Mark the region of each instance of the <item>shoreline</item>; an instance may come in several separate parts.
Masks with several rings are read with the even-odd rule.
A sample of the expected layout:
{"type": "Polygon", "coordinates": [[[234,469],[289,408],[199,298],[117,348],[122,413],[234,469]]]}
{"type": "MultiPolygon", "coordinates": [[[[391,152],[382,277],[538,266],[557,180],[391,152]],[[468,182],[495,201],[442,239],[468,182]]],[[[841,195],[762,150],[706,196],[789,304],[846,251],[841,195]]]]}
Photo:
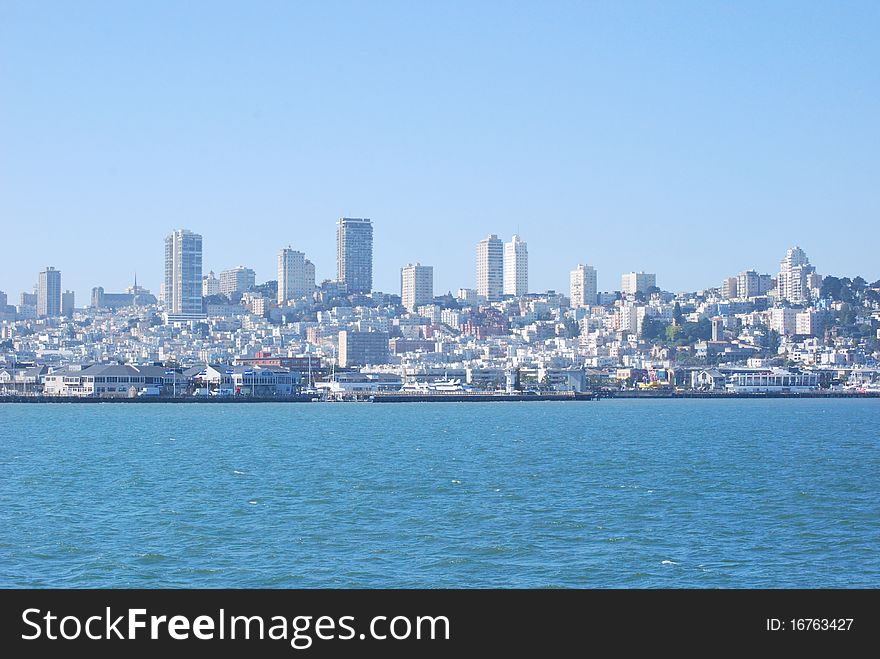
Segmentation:
{"type": "Polygon", "coordinates": [[[867,392],[863,393],[832,391],[788,392],[744,392],[738,393],[680,392],[602,391],[598,392],[562,392],[539,394],[499,394],[487,393],[465,394],[409,394],[389,393],[354,396],[349,398],[316,400],[312,395],[300,395],[269,397],[232,396],[216,397],[155,397],[119,398],[39,396],[0,396],[0,403],[43,404],[103,404],[248,404],[271,403],[338,403],[361,402],[385,403],[440,402],[446,403],[491,402],[527,402],[598,401],[602,399],[702,399],[717,400],[752,399],[880,399],[880,392],[867,392]]]}

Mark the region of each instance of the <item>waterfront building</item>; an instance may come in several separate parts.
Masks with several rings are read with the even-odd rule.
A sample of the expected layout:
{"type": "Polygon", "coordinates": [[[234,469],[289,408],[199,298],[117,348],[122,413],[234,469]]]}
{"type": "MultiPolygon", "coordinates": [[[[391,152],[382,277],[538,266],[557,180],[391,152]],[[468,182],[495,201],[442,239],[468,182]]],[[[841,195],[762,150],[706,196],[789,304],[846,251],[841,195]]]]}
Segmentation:
{"type": "Polygon", "coordinates": [[[237,267],[221,272],[219,277],[220,293],[230,296],[236,293],[243,293],[255,286],[255,270],[241,266],[237,267]]]}
{"type": "Polygon", "coordinates": [[[387,332],[380,332],[341,330],[338,335],[339,353],[339,366],[345,368],[356,366],[374,365],[387,363],[389,355],[389,336],[387,332]]]}
{"type": "Polygon", "coordinates": [[[103,397],[133,397],[147,393],[158,395],[165,392],[165,388],[173,386],[175,378],[180,378],[179,374],[166,372],[164,367],[124,365],[115,364],[95,364],[84,368],[70,367],[54,371],[44,376],[44,394],[51,396],[103,397]]]}
{"type": "Polygon", "coordinates": [[[570,274],[570,303],[573,308],[578,308],[591,306],[597,304],[597,274],[595,269],[589,265],[579,264],[570,274]]]}
{"type": "Polygon", "coordinates": [[[415,312],[417,307],[431,302],[433,298],[433,267],[417,264],[408,264],[401,269],[401,298],[402,304],[409,312],[415,312]]]}
{"type": "Polygon", "coordinates": [[[202,236],[189,230],[182,229],[173,231],[165,239],[165,257],[164,298],[166,315],[182,320],[202,318],[202,244],[202,236]]]}
{"type": "Polygon", "coordinates": [[[503,268],[503,294],[518,297],[528,294],[528,254],[527,243],[521,240],[520,235],[513,235],[512,240],[504,245],[503,268]]]}
{"type": "Polygon", "coordinates": [[[372,289],[373,229],[371,219],[353,218],[340,218],[337,223],[337,280],[346,283],[349,293],[370,293],[372,289]]]}
{"type": "Polygon", "coordinates": [[[216,278],[215,273],[211,270],[208,275],[203,277],[202,284],[202,297],[208,297],[220,294],[220,280],[216,278]]]}
{"type": "Polygon", "coordinates": [[[477,294],[484,297],[490,302],[500,300],[503,294],[504,256],[504,249],[502,241],[495,234],[491,234],[477,244],[477,294]]]}
{"type": "Polygon", "coordinates": [[[62,295],[61,284],[61,272],[52,267],[48,267],[39,273],[37,296],[37,317],[42,318],[47,317],[51,318],[61,316],[61,310],[62,295]]]}
{"type": "Polygon", "coordinates": [[[622,275],[621,282],[621,292],[628,295],[634,295],[637,293],[647,293],[650,288],[656,287],[656,275],[642,272],[631,272],[622,275]]]}

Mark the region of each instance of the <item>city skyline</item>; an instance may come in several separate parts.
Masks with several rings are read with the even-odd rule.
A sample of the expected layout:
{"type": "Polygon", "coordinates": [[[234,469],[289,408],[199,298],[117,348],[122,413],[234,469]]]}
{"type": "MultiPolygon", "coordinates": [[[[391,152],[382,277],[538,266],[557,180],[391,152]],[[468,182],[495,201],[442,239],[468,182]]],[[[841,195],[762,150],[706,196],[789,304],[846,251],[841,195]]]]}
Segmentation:
{"type": "Polygon", "coordinates": [[[472,269],[472,246],[489,231],[528,240],[531,290],[566,290],[569,269],[584,261],[598,269],[600,290],[609,290],[622,271],[656,272],[670,291],[707,286],[744,269],[775,271],[779,250],[799,243],[826,272],[880,278],[874,250],[879,241],[878,159],[880,99],[872,65],[880,53],[875,36],[880,6],[859,2],[837,7],[784,2],[724,7],[613,5],[407,7],[402,5],[308,7],[269,3],[256,7],[188,5],[146,8],[118,5],[8,4],[0,30],[0,98],[5,112],[0,127],[0,211],[5,249],[0,264],[1,290],[30,291],[40,268],[50,263],[64,272],[65,285],[84,301],[93,285],[116,291],[130,285],[135,271],[145,287],[158,292],[161,276],[154,267],[155,235],[181,225],[205,236],[205,267],[218,273],[244,263],[263,281],[275,278],[277,249],[289,243],[315,262],[318,280],[334,277],[334,223],[339,216],[372,217],[376,223],[374,289],[394,291],[402,264],[417,261],[435,266],[435,290],[454,290],[472,269]],[[101,253],[101,282],[77,262],[77,255],[101,253]],[[366,24],[375,38],[359,38],[366,24]]]}
{"type": "MultiPolygon", "coordinates": [[[[137,272],[132,273],[135,287],[151,290],[158,297],[172,274],[169,241],[179,234],[184,234],[198,238],[199,262],[200,273],[198,286],[190,285],[190,289],[201,291],[202,297],[208,296],[205,290],[206,280],[210,275],[219,275],[227,277],[236,276],[237,286],[231,287],[244,293],[250,286],[240,284],[239,278],[245,271],[251,286],[274,280],[279,284],[279,302],[285,302],[296,297],[306,290],[306,281],[312,286],[320,286],[322,281],[340,281],[334,277],[315,277],[315,265],[301,252],[294,250],[289,246],[276,251],[276,266],[272,276],[262,277],[258,275],[254,276],[254,269],[242,264],[220,270],[204,264],[202,245],[205,238],[200,234],[188,229],[172,229],[165,237],[165,270],[164,277],[155,288],[151,286],[145,286],[143,276],[140,285],[137,284],[137,272]],[[307,268],[308,276],[304,270],[297,275],[304,280],[297,285],[287,284],[293,294],[283,293],[284,289],[282,270],[282,263],[286,254],[298,255],[304,263],[297,271],[307,268]]],[[[715,289],[725,292],[729,285],[727,281],[734,280],[733,287],[749,292],[749,286],[759,287],[758,277],[768,278],[778,275],[781,264],[788,264],[786,270],[806,265],[805,276],[816,271],[815,267],[810,264],[805,251],[799,244],[788,248],[782,260],[777,259],[775,265],[767,268],[748,265],[737,270],[738,274],[725,274],[718,281],[683,289],[677,289],[661,286],[661,290],[677,293],[694,292],[702,290],[715,289]],[[754,285],[751,281],[748,277],[754,278],[754,285]]],[[[498,262],[494,267],[500,272],[495,275],[494,284],[501,292],[508,281],[504,274],[509,267],[507,248],[518,241],[523,247],[527,243],[517,234],[513,234],[511,241],[507,242],[495,234],[491,234],[476,242],[477,251],[476,257],[472,262],[472,269],[476,266],[476,276],[461,273],[462,280],[456,285],[444,290],[433,285],[432,289],[436,295],[455,292],[460,289],[466,288],[478,291],[480,287],[480,247],[488,240],[494,241],[497,254],[493,255],[498,262]]],[[[656,285],[658,276],[665,280],[664,272],[645,274],[644,270],[601,273],[596,267],[591,274],[598,292],[634,292],[638,289],[644,292],[649,287],[656,285]],[[598,283],[603,281],[617,283],[603,287],[598,283]],[[632,277],[632,289],[625,284],[628,277],[632,277]],[[643,275],[651,278],[641,284],[643,275]],[[638,277],[639,285],[635,284],[638,277]]],[[[78,307],[90,306],[95,289],[100,288],[105,291],[131,289],[132,279],[117,286],[95,283],[86,291],[82,292],[74,290],[78,307]]],[[[568,295],[572,284],[573,271],[583,264],[576,263],[567,269],[562,265],[558,266],[564,282],[557,287],[543,289],[529,288],[524,293],[540,293],[551,291],[568,295]]],[[[34,294],[39,300],[40,286],[39,280],[44,274],[44,269],[38,273],[38,281],[31,288],[17,291],[12,288],[0,288],[13,302],[22,294],[34,294]]],[[[384,290],[374,287],[372,291],[398,295],[402,294],[401,277],[402,269],[411,265],[407,263],[396,268],[397,282],[394,288],[384,290]]],[[[863,276],[868,282],[875,281],[871,276],[866,276],[859,272],[823,272],[820,274],[842,277],[863,276]]],[[[339,222],[353,218],[340,218],[336,221],[337,231],[337,259],[335,271],[339,273],[339,222]]],[[[211,294],[222,293],[224,288],[219,277],[216,281],[217,290],[211,294]]],[[[67,278],[60,285],[66,294],[71,291],[67,278]]],[[[373,224],[371,220],[354,220],[369,223],[371,240],[373,224]]],[[[531,273],[526,260],[525,274],[527,280],[531,273]]],[[[64,270],[53,265],[45,267],[52,271],[64,270]]],[[[790,297],[790,291],[783,282],[785,297],[790,297]]],[[[799,290],[793,301],[801,301],[801,294],[799,290]]],[[[769,284],[762,284],[762,292],[768,290],[769,284]]],[[[375,270],[375,265],[371,263],[369,269],[371,273],[375,270]]],[[[435,265],[429,266],[433,274],[435,265]]],[[[288,264],[283,271],[287,272],[290,267],[288,264]]],[[[194,313],[193,309],[188,308],[188,313],[194,313]]],[[[59,292],[59,310],[61,301],[59,292]]]]}

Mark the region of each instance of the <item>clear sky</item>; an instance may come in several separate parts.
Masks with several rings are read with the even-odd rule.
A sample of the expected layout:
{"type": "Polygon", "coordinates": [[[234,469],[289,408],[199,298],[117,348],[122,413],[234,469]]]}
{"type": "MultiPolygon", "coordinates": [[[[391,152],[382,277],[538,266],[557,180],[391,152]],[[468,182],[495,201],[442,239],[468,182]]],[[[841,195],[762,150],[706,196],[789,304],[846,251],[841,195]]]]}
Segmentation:
{"type": "Polygon", "coordinates": [[[177,227],[204,234],[205,272],[243,264],[256,269],[258,282],[274,278],[277,251],[290,243],[316,263],[318,279],[335,277],[335,220],[342,215],[374,219],[374,288],[398,292],[400,265],[417,260],[435,267],[435,293],[475,284],[475,243],[491,231],[507,239],[517,230],[529,244],[531,290],[567,290],[569,270],[582,261],[598,268],[600,290],[615,290],[624,270],[656,271],[660,287],[678,291],[719,285],[721,278],[747,268],[775,272],[786,248],[799,243],[822,274],[880,276],[880,1],[863,2],[390,2],[180,2],[0,0],[0,284],[14,302],[47,264],[63,270],[63,287],[76,289],[79,307],[95,284],[118,292],[134,277],[158,294],[163,264],[163,235],[177,227]]]}

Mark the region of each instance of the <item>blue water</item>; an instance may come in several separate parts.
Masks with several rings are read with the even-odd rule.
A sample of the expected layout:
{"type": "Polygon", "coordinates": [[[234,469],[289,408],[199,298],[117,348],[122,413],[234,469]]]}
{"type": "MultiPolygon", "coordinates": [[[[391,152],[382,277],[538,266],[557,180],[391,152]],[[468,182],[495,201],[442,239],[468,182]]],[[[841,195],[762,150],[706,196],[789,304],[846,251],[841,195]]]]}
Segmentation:
{"type": "Polygon", "coordinates": [[[880,587],[880,400],[812,400],[640,400],[466,404],[0,405],[0,587],[880,587]]]}

